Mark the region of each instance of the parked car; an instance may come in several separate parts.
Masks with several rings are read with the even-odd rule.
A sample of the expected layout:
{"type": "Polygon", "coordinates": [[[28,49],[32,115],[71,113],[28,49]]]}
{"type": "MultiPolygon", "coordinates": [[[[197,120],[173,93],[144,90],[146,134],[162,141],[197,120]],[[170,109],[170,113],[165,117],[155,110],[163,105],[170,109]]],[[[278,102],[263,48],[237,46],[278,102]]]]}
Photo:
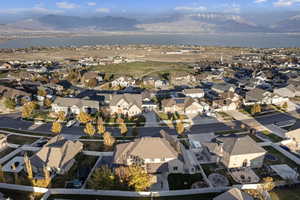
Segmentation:
{"type": "Polygon", "coordinates": [[[66,127],[70,127],[74,125],[76,122],[76,120],[71,120],[67,122],[66,127]]]}

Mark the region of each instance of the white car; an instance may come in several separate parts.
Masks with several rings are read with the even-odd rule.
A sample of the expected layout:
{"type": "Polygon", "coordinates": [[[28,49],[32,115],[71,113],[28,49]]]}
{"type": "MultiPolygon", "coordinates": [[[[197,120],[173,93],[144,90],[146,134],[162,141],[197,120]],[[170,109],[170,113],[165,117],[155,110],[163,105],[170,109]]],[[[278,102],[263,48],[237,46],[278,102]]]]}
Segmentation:
{"type": "Polygon", "coordinates": [[[37,125],[41,125],[46,123],[42,121],[41,121],[35,121],[34,124],[37,125]]]}
{"type": "Polygon", "coordinates": [[[71,120],[67,122],[66,127],[70,127],[74,125],[76,122],[76,120],[71,120]]]}

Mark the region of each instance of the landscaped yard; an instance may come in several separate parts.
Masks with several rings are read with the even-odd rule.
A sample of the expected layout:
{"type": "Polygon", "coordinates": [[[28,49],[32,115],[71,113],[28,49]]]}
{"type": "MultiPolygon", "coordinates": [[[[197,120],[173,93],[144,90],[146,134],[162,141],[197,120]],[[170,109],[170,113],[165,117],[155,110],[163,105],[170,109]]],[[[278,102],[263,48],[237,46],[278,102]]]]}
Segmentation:
{"type": "Polygon", "coordinates": [[[275,189],[271,192],[270,193],[272,200],[300,200],[300,188],[298,187],[294,187],[292,188],[277,188],[275,189]]]}
{"type": "Polygon", "coordinates": [[[31,144],[39,139],[40,138],[32,137],[23,136],[15,135],[9,135],[7,138],[7,142],[9,143],[22,145],[25,144],[31,144]]]}
{"type": "Polygon", "coordinates": [[[33,132],[29,131],[20,130],[8,128],[0,128],[0,130],[1,130],[17,133],[29,135],[40,136],[53,136],[52,134],[40,133],[33,132]]]}
{"type": "Polygon", "coordinates": [[[67,181],[71,181],[77,179],[81,181],[82,183],[83,184],[89,173],[95,164],[98,158],[99,157],[94,156],[90,156],[82,154],[78,154],[75,159],[76,161],[69,171],[65,174],[63,175],[59,175],[54,178],[51,183],[51,187],[54,188],[64,188],[67,181]]]}
{"type": "Polygon", "coordinates": [[[40,198],[44,195],[41,193],[36,193],[21,191],[12,190],[4,189],[0,188],[0,192],[4,194],[5,197],[9,197],[16,200],[27,200],[32,198],[30,197],[34,197],[35,200],[41,199],[40,198]]]}
{"type": "Polygon", "coordinates": [[[268,146],[264,146],[266,147],[262,147],[268,152],[268,154],[272,155],[278,159],[273,161],[272,161],[265,158],[264,163],[264,164],[270,166],[268,165],[281,164],[285,164],[289,165],[292,169],[299,168],[299,164],[298,166],[294,161],[291,160],[280,152],[273,148],[274,147],[268,146]]]}
{"type": "Polygon", "coordinates": [[[0,158],[1,158],[7,155],[16,149],[9,147],[8,147],[6,148],[0,152],[0,158]]]}
{"type": "Polygon", "coordinates": [[[265,131],[260,132],[263,134],[273,142],[275,143],[279,142],[283,140],[282,138],[274,134],[269,132],[270,131],[265,130],[265,131]]]}
{"type": "Polygon", "coordinates": [[[169,174],[168,178],[169,188],[171,190],[189,189],[191,189],[191,185],[196,182],[201,181],[203,181],[202,175],[200,174],[169,174]]]}

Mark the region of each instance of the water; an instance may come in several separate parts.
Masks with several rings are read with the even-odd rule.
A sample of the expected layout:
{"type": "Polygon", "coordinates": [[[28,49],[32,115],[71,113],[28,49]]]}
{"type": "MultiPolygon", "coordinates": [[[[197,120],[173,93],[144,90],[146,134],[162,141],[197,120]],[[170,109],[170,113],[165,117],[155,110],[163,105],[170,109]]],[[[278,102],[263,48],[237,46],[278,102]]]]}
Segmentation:
{"type": "Polygon", "coordinates": [[[0,43],[0,48],[26,48],[34,46],[44,46],[48,47],[71,46],[96,45],[111,45],[144,44],[167,45],[179,45],[183,44],[188,45],[222,46],[239,47],[274,48],[285,47],[300,47],[300,35],[296,34],[264,34],[258,33],[250,34],[244,33],[246,34],[206,34],[182,35],[178,34],[150,35],[122,35],[100,36],[63,37],[53,38],[31,38],[10,40],[6,42],[0,43]]]}

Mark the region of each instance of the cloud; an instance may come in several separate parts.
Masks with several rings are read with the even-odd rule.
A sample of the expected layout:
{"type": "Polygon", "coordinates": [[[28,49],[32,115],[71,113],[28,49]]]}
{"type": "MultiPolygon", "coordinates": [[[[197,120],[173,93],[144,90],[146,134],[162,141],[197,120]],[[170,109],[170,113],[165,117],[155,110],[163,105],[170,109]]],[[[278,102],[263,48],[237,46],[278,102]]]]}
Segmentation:
{"type": "Polygon", "coordinates": [[[254,3],[262,3],[267,2],[267,0],[255,0],[254,3]]]}
{"type": "Polygon", "coordinates": [[[63,1],[61,2],[57,2],[56,5],[58,8],[67,9],[72,9],[80,7],[79,5],[73,3],[65,2],[67,1],[63,1]]]}
{"type": "Polygon", "coordinates": [[[37,5],[36,5],[32,8],[18,8],[6,9],[0,10],[0,14],[14,15],[19,14],[27,13],[28,14],[61,14],[64,12],[60,10],[51,10],[43,7],[39,4],[37,5]]]}
{"type": "Polygon", "coordinates": [[[275,7],[284,7],[291,6],[297,3],[300,3],[300,0],[279,0],[273,4],[275,7]]]}
{"type": "Polygon", "coordinates": [[[110,11],[110,9],[108,8],[98,8],[97,7],[96,12],[101,13],[109,13],[110,11]]]}
{"type": "Polygon", "coordinates": [[[95,2],[88,2],[87,5],[90,6],[96,6],[98,4],[95,2]]]}
{"type": "Polygon", "coordinates": [[[225,4],[221,7],[223,7],[222,11],[225,13],[233,13],[237,14],[240,13],[241,9],[240,5],[238,4],[232,3],[234,4],[225,4]]]}
{"type": "Polygon", "coordinates": [[[206,7],[200,6],[195,7],[189,6],[178,6],[174,8],[174,10],[179,11],[188,11],[193,12],[206,11],[207,9],[206,7]]]}

